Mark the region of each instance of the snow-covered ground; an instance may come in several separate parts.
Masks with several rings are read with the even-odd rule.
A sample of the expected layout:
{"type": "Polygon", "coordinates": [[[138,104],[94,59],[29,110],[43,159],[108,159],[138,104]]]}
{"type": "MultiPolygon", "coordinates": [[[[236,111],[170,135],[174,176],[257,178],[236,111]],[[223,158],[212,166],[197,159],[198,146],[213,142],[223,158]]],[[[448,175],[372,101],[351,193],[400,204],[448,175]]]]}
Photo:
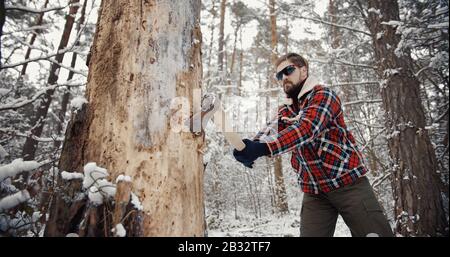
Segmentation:
{"type": "MultiPolygon", "coordinates": [[[[232,219],[224,221],[220,226],[220,228],[208,230],[208,236],[211,237],[299,237],[299,231],[300,219],[297,211],[280,217],[272,216],[265,218],[259,218],[259,219],[247,217],[239,220],[232,219]]],[[[352,235],[341,217],[339,215],[334,236],[337,237],[349,237],[352,235]]]]}

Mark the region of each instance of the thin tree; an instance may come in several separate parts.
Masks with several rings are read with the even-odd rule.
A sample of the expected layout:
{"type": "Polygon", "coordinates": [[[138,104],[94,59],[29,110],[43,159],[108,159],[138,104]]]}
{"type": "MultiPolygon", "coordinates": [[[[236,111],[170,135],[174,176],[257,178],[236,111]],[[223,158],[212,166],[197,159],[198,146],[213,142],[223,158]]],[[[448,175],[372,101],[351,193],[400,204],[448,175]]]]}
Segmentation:
{"type": "MultiPolygon", "coordinates": [[[[286,213],[290,210],[288,208],[287,197],[283,175],[282,158],[279,156],[275,157],[274,164],[275,192],[275,200],[276,208],[277,212],[282,213],[286,213]]],[[[270,29],[271,27],[271,62],[273,67],[275,67],[276,61],[278,57],[277,44],[278,46],[278,38],[277,33],[275,0],[270,0],[269,3],[270,29]]],[[[270,74],[274,74],[275,68],[269,69],[272,71],[267,78],[270,80],[272,76],[270,74]]],[[[276,84],[273,85],[276,86],[276,84]]]]}
{"type": "MultiPolygon", "coordinates": [[[[48,89],[46,91],[39,105],[35,115],[31,123],[32,127],[30,131],[30,136],[26,140],[22,152],[24,160],[34,160],[38,144],[38,142],[35,137],[40,137],[44,128],[45,122],[55,89],[53,86],[56,84],[59,77],[59,73],[64,56],[64,52],[56,55],[54,62],[51,63],[50,71],[47,82],[48,89]]],[[[66,21],[58,48],[58,50],[62,50],[67,46],[73,26],[76,14],[79,8],[79,0],[71,0],[69,12],[66,16],[66,21]]]]}

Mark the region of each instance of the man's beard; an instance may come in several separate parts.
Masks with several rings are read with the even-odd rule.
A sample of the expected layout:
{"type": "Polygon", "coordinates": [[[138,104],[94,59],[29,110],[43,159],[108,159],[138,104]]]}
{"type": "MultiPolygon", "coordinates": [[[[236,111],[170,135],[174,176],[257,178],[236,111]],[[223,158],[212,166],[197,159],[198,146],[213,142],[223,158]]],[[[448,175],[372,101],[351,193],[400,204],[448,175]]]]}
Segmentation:
{"type": "Polygon", "coordinates": [[[287,88],[283,85],[283,89],[287,96],[288,97],[292,99],[297,99],[298,96],[301,90],[304,83],[304,81],[303,81],[294,85],[290,82],[284,83],[286,84],[284,85],[289,84],[291,85],[287,88]]]}

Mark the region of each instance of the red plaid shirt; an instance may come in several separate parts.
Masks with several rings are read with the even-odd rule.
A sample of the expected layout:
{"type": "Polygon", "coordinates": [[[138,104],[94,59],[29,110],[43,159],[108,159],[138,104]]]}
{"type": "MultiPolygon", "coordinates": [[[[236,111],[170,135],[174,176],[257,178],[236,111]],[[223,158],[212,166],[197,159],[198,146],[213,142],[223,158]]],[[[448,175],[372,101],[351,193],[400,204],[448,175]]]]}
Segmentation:
{"type": "Polygon", "coordinates": [[[255,140],[265,141],[268,145],[273,157],[287,152],[292,152],[291,164],[298,175],[298,180],[303,192],[315,194],[325,193],[352,183],[367,172],[363,162],[363,158],[355,143],[354,137],[347,128],[344,119],[340,100],[334,91],[316,84],[311,91],[303,95],[299,101],[299,114],[295,113],[291,105],[283,105],[279,109],[277,118],[270,122],[268,127],[256,135],[255,140]],[[268,135],[277,127],[273,136],[268,135]],[[261,136],[266,135],[265,140],[261,136]]]}

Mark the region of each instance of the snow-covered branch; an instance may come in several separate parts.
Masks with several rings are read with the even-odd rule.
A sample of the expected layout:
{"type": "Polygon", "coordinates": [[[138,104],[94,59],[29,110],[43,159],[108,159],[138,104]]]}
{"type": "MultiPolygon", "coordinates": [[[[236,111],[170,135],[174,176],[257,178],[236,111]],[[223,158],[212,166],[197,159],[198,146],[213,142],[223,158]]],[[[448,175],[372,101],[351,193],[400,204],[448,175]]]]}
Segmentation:
{"type": "Polygon", "coordinates": [[[368,100],[362,99],[364,100],[359,100],[351,101],[343,103],[344,106],[355,105],[353,104],[369,103],[378,103],[382,102],[382,99],[366,99],[368,100]]]}
{"type": "Polygon", "coordinates": [[[23,190],[16,193],[5,197],[1,199],[0,200],[0,212],[3,212],[12,208],[30,199],[31,198],[29,193],[27,190],[23,190]]]}
{"type": "MultiPolygon", "coordinates": [[[[32,134],[32,138],[37,141],[40,142],[51,142],[60,141],[60,142],[64,141],[64,137],[55,137],[49,138],[37,137],[33,135],[32,134]]],[[[16,131],[12,131],[5,129],[0,128],[0,132],[7,134],[9,133],[15,136],[24,137],[30,137],[30,135],[16,131]]]]}
{"type": "Polygon", "coordinates": [[[20,5],[11,6],[7,5],[5,7],[6,12],[7,11],[15,10],[19,11],[35,13],[45,13],[45,12],[61,10],[67,7],[69,5],[62,6],[50,7],[48,8],[36,9],[20,5]]]}
{"type": "Polygon", "coordinates": [[[19,30],[7,32],[2,33],[2,36],[16,33],[21,32],[32,31],[39,30],[50,29],[50,25],[40,25],[38,26],[34,26],[26,28],[21,29],[19,30]]]}
{"type": "Polygon", "coordinates": [[[30,62],[34,62],[42,60],[46,60],[50,58],[60,54],[64,54],[68,52],[73,52],[75,48],[78,52],[78,49],[76,49],[76,45],[78,42],[82,33],[85,28],[87,24],[85,24],[82,29],[78,32],[72,44],[63,49],[58,50],[56,53],[54,53],[43,56],[32,58],[26,59],[26,60],[11,64],[3,64],[0,68],[0,70],[3,69],[11,68],[25,64],[30,62]]]}
{"type": "Polygon", "coordinates": [[[2,111],[12,109],[17,109],[29,104],[33,102],[43,95],[47,93],[48,90],[53,90],[58,86],[56,85],[52,86],[51,86],[39,91],[30,99],[24,99],[24,97],[17,99],[13,102],[8,104],[2,105],[0,105],[0,111],[2,111]]]}
{"type": "Polygon", "coordinates": [[[360,33],[367,36],[371,36],[371,34],[369,32],[365,31],[355,28],[344,25],[338,24],[323,20],[319,18],[308,17],[299,15],[294,13],[288,12],[281,9],[279,9],[281,12],[289,16],[301,19],[304,19],[313,21],[327,25],[343,29],[355,32],[360,33]]]}
{"type": "Polygon", "coordinates": [[[329,60],[313,59],[312,60],[311,58],[310,63],[318,62],[316,63],[329,64],[335,64],[347,66],[359,67],[363,68],[376,69],[376,66],[373,66],[365,64],[360,64],[348,62],[340,60],[337,60],[333,62],[329,60]]]}
{"type": "Polygon", "coordinates": [[[331,87],[346,86],[362,85],[371,84],[379,85],[379,82],[377,81],[361,81],[359,82],[339,82],[335,84],[332,84],[330,85],[331,87]]]}
{"type": "Polygon", "coordinates": [[[41,164],[35,161],[24,161],[21,159],[15,159],[12,163],[2,166],[0,166],[0,181],[1,181],[9,177],[13,177],[18,174],[24,172],[28,172],[33,170],[41,166],[41,164]]]}
{"type": "Polygon", "coordinates": [[[365,123],[357,120],[348,120],[348,122],[352,122],[357,123],[364,126],[368,127],[377,128],[385,128],[385,127],[381,125],[377,125],[365,123]]]}
{"type": "Polygon", "coordinates": [[[58,62],[52,59],[46,59],[49,61],[56,64],[61,67],[70,71],[76,74],[83,75],[81,76],[87,77],[87,73],[79,70],[77,70],[69,66],[63,65],[62,63],[58,63],[58,62]]]}

